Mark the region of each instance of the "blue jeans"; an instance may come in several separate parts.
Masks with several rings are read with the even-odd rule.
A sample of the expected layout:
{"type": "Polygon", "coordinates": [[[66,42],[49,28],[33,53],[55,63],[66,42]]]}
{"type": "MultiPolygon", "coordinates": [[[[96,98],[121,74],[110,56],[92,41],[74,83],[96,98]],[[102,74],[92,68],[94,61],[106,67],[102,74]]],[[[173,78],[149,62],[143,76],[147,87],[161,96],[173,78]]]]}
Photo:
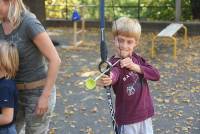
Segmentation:
{"type": "Polygon", "coordinates": [[[0,127],[0,134],[17,134],[16,130],[15,125],[13,125],[3,128],[0,127]]]}

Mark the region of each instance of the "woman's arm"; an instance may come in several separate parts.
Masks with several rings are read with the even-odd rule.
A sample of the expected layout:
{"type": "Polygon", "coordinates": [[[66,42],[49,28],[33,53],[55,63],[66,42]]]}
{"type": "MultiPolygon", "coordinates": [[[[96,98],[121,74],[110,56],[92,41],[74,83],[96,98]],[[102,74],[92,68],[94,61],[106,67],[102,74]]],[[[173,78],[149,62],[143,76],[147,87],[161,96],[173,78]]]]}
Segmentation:
{"type": "Polygon", "coordinates": [[[49,63],[48,67],[48,71],[47,80],[44,89],[43,95],[50,96],[51,90],[53,87],[55,83],[57,75],[61,61],[61,60],[57,52],[57,51],[54,46],[47,33],[45,32],[41,32],[43,33],[38,34],[33,40],[35,44],[41,52],[47,59],[49,63]]]}
{"type": "Polygon", "coordinates": [[[33,41],[37,47],[41,52],[47,59],[49,63],[48,66],[48,72],[45,87],[44,85],[44,90],[42,95],[38,103],[38,107],[36,111],[36,112],[38,115],[42,115],[47,111],[48,107],[48,99],[51,93],[51,89],[52,89],[55,83],[56,79],[60,64],[61,64],[61,60],[54,46],[47,33],[45,32],[41,32],[43,33],[39,33],[36,37],[34,37],[33,41]]]}
{"type": "Polygon", "coordinates": [[[3,107],[2,112],[0,115],[0,127],[2,125],[6,125],[12,122],[14,113],[14,109],[12,108],[4,108],[3,107]]]}

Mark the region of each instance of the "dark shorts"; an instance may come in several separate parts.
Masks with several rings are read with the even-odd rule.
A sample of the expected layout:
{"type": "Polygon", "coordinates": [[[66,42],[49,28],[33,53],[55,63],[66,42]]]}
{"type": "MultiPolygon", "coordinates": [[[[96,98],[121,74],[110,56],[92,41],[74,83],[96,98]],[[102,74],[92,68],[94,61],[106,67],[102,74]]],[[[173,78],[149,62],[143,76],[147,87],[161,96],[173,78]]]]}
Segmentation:
{"type": "Polygon", "coordinates": [[[17,134],[16,130],[15,125],[13,125],[3,128],[0,127],[0,134],[17,134]]]}

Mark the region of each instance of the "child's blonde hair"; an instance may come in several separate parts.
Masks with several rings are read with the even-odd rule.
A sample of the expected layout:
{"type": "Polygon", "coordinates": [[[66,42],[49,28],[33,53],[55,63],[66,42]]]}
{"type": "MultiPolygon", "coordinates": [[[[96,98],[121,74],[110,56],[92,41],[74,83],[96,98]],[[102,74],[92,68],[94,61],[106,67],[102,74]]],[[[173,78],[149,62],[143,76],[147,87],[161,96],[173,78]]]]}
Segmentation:
{"type": "Polygon", "coordinates": [[[20,24],[22,20],[22,12],[25,12],[27,10],[22,0],[8,0],[9,2],[9,6],[8,15],[7,17],[10,22],[13,29],[16,29],[20,24]]]}
{"type": "Polygon", "coordinates": [[[17,48],[12,44],[9,44],[8,42],[1,40],[0,41],[0,72],[3,73],[3,74],[6,79],[10,79],[15,77],[17,72],[19,68],[19,56],[17,48]]]}
{"type": "Polygon", "coordinates": [[[137,42],[139,41],[141,33],[141,26],[137,19],[133,19],[126,17],[122,17],[118,19],[113,22],[112,31],[113,35],[116,36],[120,35],[128,37],[134,37],[137,42]]]}

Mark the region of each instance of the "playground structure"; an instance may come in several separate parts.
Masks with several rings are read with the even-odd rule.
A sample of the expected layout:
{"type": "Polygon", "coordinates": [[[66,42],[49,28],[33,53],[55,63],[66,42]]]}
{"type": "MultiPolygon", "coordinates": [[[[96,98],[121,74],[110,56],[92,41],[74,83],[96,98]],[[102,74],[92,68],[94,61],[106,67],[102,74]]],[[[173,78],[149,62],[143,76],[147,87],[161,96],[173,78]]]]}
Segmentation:
{"type": "Polygon", "coordinates": [[[176,58],[176,53],[177,45],[177,41],[176,37],[173,36],[182,28],[184,29],[184,41],[185,47],[188,47],[188,32],[187,27],[182,24],[177,23],[173,23],[169,25],[165,28],[159,33],[155,36],[153,37],[152,42],[151,55],[152,59],[155,55],[155,42],[157,38],[168,38],[173,40],[173,46],[174,44],[173,52],[173,56],[175,60],[176,58]]]}
{"type": "Polygon", "coordinates": [[[85,20],[83,14],[81,17],[79,14],[77,10],[80,9],[80,12],[83,13],[83,6],[79,5],[75,5],[74,7],[74,11],[72,16],[73,26],[73,45],[77,46],[83,43],[84,41],[84,35],[86,31],[85,28],[85,20]],[[81,30],[78,31],[78,21],[81,21],[81,30]],[[81,39],[82,40],[78,41],[78,37],[81,33],[81,39]]]}
{"type": "Polygon", "coordinates": [[[97,5],[74,5],[74,10],[72,18],[73,22],[73,45],[78,46],[83,43],[84,43],[85,37],[86,28],[85,27],[85,18],[84,13],[88,7],[93,7],[97,5]],[[78,28],[78,21],[81,21],[81,28],[79,31],[78,28]],[[78,36],[81,35],[81,40],[78,40],[78,36]],[[79,10],[81,14],[79,15],[78,9],[79,10]]]}

